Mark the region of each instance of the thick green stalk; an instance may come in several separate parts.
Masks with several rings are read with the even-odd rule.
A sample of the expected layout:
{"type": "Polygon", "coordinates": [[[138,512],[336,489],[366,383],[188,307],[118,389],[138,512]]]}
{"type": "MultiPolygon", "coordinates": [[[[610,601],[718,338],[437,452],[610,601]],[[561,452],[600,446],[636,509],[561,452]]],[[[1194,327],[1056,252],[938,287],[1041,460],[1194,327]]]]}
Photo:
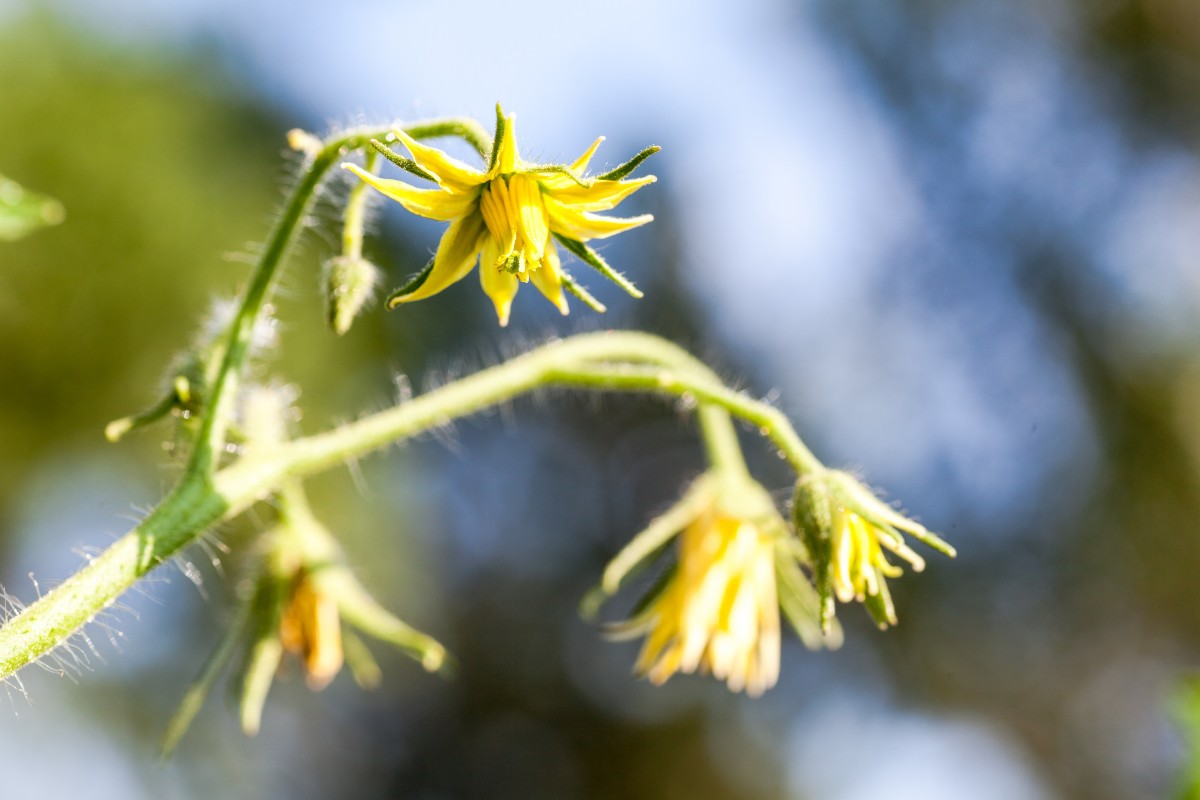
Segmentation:
{"type": "Polygon", "coordinates": [[[204,481],[190,480],[179,484],[139,526],[119,539],[81,570],[0,627],[0,678],[5,677],[59,645],[78,629],[109,606],[125,590],[221,517],[228,504],[204,481]]]}

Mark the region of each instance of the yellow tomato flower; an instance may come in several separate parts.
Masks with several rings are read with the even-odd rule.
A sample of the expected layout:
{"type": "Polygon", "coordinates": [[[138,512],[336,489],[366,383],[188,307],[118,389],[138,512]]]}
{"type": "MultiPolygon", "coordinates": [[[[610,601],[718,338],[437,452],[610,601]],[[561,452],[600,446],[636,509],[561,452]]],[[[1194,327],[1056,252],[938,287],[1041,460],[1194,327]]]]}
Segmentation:
{"type": "Polygon", "coordinates": [[[837,648],[841,642],[840,628],[823,633],[818,623],[818,596],[800,568],[808,558],[777,510],[768,492],[752,479],[713,472],[700,477],[674,507],[650,523],[607,567],[601,584],[584,602],[585,614],[600,600],[617,592],[625,579],[647,565],[674,538],[678,537],[677,561],[648,593],[630,619],[609,628],[612,638],[646,637],[634,670],[660,685],[677,672],[707,672],[726,682],[730,689],[758,696],[774,685],[779,675],[781,612],[809,648],[837,648]]]}
{"type": "Polygon", "coordinates": [[[678,566],[668,585],[644,612],[642,622],[648,633],[634,670],[660,685],[678,671],[690,673],[700,670],[725,681],[730,689],[758,697],[777,682],[780,657],[780,623],[775,576],[775,540],[752,521],[730,517],[711,510],[690,524],[680,536],[678,566]]]}
{"type": "Polygon", "coordinates": [[[324,688],[337,674],[343,664],[343,656],[340,615],[336,598],[327,592],[321,592],[309,575],[302,573],[296,582],[281,615],[279,635],[282,647],[302,660],[309,689],[317,690],[324,688]]]}
{"type": "Polygon", "coordinates": [[[482,288],[494,303],[502,327],[508,322],[512,301],[521,283],[531,282],[564,314],[569,313],[563,286],[589,300],[564,272],[554,238],[612,279],[622,282],[583,242],[615,234],[652,221],[651,214],[619,219],[593,213],[611,209],[630,194],[655,180],[653,175],[633,180],[583,177],[584,172],[603,136],[569,166],[538,166],[523,161],[518,154],[514,130],[515,115],[498,116],[497,134],[488,170],[480,171],[431,146],[420,143],[398,128],[394,135],[410,152],[418,174],[426,174],[438,187],[422,190],[402,181],[380,178],[352,164],[344,165],[371,186],[417,215],[451,223],[441,240],[427,275],[410,291],[391,297],[388,306],[428,298],[463,278],[479,260],[482,288]]]}
{"type": "Polygon", "coordinates": [[[807,477],[798,482],[795,498],[796,524],[813,556],[815,579],[822,599],[821,618],[824,623],[833,618],[833,597],[844,603],[861,602],[881,629],[897,624],[898,620],[886,579],[901,577],[903,569],[887,560],[886,550],[907,562],[915,572],[923,571],[926,561],[905,543],[904,533],[952,557],[956,554],[954,548],[916,522],[902,515],[883,502],[851,475],[842,471],[830,470],[822,474],[807,477]]]}
{"type": "Polygon", "coordinates": [[[908,562],[916,573],[922,571],[926,565],[924,559],[907,546],[895,531],[879,527],[850,509],[839,507],[833,510],[832,545],[833,562],[832,587],[838,600],[844,603],[870,601],[878,607],[877,622],[882,625],[898,623],[886,578],[899,578],[904,570],[889,562],[884,552],[885,548],[908,562]]]}

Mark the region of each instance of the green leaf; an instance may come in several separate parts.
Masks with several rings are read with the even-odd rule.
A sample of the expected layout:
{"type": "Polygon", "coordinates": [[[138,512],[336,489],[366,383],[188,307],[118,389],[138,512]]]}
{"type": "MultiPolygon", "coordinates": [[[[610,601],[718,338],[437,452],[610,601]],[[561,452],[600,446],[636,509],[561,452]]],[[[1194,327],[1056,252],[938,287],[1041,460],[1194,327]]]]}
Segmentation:
{"type": "Polygon", "coordinates": [[[27,235],[40,228],[60,223],[64,217],[64,209],[58,201],[26,190],[17,183],[0,175],[0,241],[14,241],[27,235]]]}

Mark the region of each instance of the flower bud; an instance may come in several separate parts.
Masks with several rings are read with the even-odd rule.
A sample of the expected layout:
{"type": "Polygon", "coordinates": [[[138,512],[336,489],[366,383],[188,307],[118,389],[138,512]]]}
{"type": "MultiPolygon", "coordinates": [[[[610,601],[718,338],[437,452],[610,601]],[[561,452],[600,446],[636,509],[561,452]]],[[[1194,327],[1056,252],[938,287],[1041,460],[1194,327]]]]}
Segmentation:
{"type": "Polygon", "coordinates": [[[793,514],[797,531],[810,551],[816,586],[820,600],[820,618],[823,626],[829,624],[834,615],[834,598],[842,602],[861,601],[876,623],[883,629],[898,622],[886,579],[902,576],[902,569],[888,561],[885,550],[907,562],[914,572],[923,571],[925,560],[910,548],[903,537],[905,533],[953,558],[955,549],[914,521],[909,519],[881,501],[851,474],[841,471],[829,470],[800,478],[796,485],[793,514]]]}
{"type": "Polygon", "coordinates": [[[324,267],[324,286],[326,298],[328,324],[336,334],[343,335],[348,331],[354,319],[372,296],[380,277],[379,270],[371,263],[360,257],[343,255],[330,259],[324,267]]]}

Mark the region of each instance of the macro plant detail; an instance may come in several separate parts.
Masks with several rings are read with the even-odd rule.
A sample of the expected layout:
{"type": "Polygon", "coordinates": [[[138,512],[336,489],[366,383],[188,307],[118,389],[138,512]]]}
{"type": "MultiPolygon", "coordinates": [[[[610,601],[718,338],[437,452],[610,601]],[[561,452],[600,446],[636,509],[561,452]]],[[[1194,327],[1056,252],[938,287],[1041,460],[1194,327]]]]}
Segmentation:
{"type": "Polygon", "coordinates": [[[477,170],[397,129],[391,133],[413,156],[409,160],[374,139],[370,145],[394,164],[437,185],[437,189],[417,189],[402,181],[382,178],[355,164],[344,165],[368,184],[416,215],[450,223],[429,266],[388,298],[389,307],[430,297],[463,278],[479,262],[482,288],[494,303],[501,326],[507,325],[512,303],[520,284],[531,282],[563,315],[569,313],[564,288],[598,312],[605,309],[563,269],[555,240],[635,297],[642,294],[610,266],[585,242],[608,237],[652,221],[651,214],[626,219],[601,216],[594,212],[610,210],[635,191],[657,180],[652,176],[631,180],[623,179],[658,148],[647,148],[627,163],[592,179],[583,174],[603,139],[599,138],[571,165],[538,165],[525,163],[518,154],[515,135],[515,115],[505,116],[498,106],[496,130],[485,171],[477,170]]]}
{"type": "Polygon", "coordinates": [[[287,141],[305,157],[300,174],[236,303],[218,306],[196,342],[176,359],[160,401],[143,412],[111,422],[104,432],[113,441],[158,421],[174,421],[174,446],[187,455],[181,478],[151,513],[98,557],[0,627],[0,678],[50,653],[159,565],[212,528],[260,504],[271,520],[256,537],[253,564],[234,618],[167,727],[164,750],[175,748],[225,666],[234,663],[242,729],[257,733],[269,690],[285,657],[297,660],[313,690],[323,688],[346,666],[361,686],[378,684],[379,670],[359,633],[399,648],[431,672],[448,670],[453,658],[431,635],[415,630],[379,604],[348,567],[335,534],[316,518],[306,498],[303,479],[546,386],[609,393],[639,393],[692,403],[709,465],[675,503],[616,555],[581,608],[589,617],[646,571],[658,573],[626,621],[607,626],[612,638],[645,637],[634,670],[658,685],[677,673],[705,672],[754,697],[773,687],[780,673],[781,626],[785,620],[809,649],[836,648],[843,641],[834,601],[861,602],[881,627],[898,622],[886,581],[901,574],[883,552],[893,553],[919,571],[925,563],[905,542],[905,534],[952,557],[953,548],[879,499],[856,478],[821,464],[778,408],[729,387],[712,369],[680,347],[650,333],[611,330],[566,337],[336,428],[298,437],[293,430],[295,394],[272,378],[269,365],[274,342],[270,299],[290,250],[332,168],[341,164],[357,176],[342,209],[341,252],[327,262],[320,277],[329,327],[342,335],[371,300],[382,273],[362,256],[368,186],[420,216],[449,223],[430,265],[388,298],[388,307],[431,298],[479,266],[481,283],[505,326],[519,285],[529,282],[566,314],[566,291],[603,310],[562,266],[558,244],[636,297],[641,294],[587,243],[646,224],[650,215],[618,218],[601,215],[655,179],[628,177],[657,147],[646,148],[624,164],[590,178],[586,172],[602,138],[569,165],[524,163],[516,148],[514,118],[498,111],[494,135],[470,118],[450,118],[344,131],[324,138],[293,130],[287,141]],[[784,457],[796,477],[792,508],[787,516],[747,468],[735,423],[760,432],[784,457]],[[476,149],[486,168],[472,168],[424,142],[454,136],[476,149]],[[377,174],[381,158],[436,186],[424,190],[377,174]],[[392,151],[390,143],[402,144],[411,158],[392,151]]]}

